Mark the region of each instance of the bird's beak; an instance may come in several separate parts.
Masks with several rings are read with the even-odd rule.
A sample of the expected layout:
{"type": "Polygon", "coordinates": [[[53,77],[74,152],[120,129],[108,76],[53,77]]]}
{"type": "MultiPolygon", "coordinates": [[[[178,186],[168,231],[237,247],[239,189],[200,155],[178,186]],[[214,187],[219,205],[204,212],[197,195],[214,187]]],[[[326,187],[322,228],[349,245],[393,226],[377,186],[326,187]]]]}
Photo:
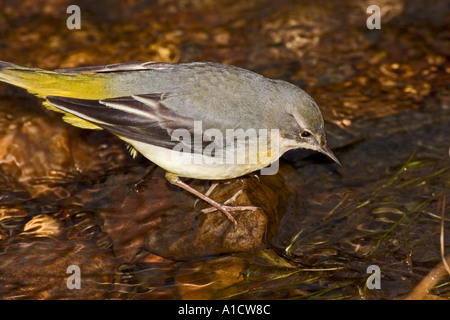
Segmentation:
{"type": "Polygon", "coordinates": [[[322,146],[321,146],[319,150],[320,152],[324,154],[330,158],[337,164],[342,167],[343,167],[342,163],[340,161],[334,154],[330,148],[326,144],[322,146]]]}

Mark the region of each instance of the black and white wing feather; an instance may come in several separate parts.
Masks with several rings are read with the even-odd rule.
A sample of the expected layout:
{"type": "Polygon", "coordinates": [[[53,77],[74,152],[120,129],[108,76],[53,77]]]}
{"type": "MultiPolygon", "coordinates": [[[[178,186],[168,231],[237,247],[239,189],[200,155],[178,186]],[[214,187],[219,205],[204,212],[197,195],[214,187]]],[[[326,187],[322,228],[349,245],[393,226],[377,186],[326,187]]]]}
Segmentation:
{"type": "Polygon", "coordinates": [[[118,136],[166,148],[171,149],[181,142],[192,152],[201,152],[204,147],[212,142],[210,141],[203,141],[201,146],[194,145],[194,138],[185,141],[178,135],[174,135],[174,130],[180,129],[184,130],[190,137],[194,137],[194,119],[179,114],[164,105],[164,99],[171,95],[168,93],[155,93],[153,94],[147,94],[98,100],[81,99],[52,96],[48,96],[47,100],[50,104],[64,112],[87,121],[112,133],[118,136]]]}

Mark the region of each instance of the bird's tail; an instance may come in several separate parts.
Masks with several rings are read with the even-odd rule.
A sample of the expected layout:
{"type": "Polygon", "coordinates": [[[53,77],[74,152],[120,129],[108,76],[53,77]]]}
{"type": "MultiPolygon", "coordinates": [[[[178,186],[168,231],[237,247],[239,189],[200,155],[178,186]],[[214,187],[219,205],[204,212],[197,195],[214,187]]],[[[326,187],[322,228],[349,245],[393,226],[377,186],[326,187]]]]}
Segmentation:
{"type": "Polygon", "coordinates": [[[109,96],[105,89],[106,87],[106,78],[103,74],[95,73],[67,72],[48,71],[36,68],[26,67],[13,64],[8,62],[0,61],[0,81],[8,83],[25,89],[31,93],[43,98],[47,96],[59,96],[86,99],[101,99],[109,96]]]}
{"type": "Polygon", "coordinates": [[[101,128],[89,122],[57,108],[46,100],[46,96],[57,96],[70,98],[89,99],[101,99],[109,97],[111,93],[107,92],[106,79],[105,75],[92,72],[88,73],[76,72],[67,72],[49,71],[41,69],[21,66],[13,64],[8,62],[0,61],[0,81],[20,87],[41,98],[44,98],[43,106],[50,110],[63,113],[63,120],[75,126],[90,129],[101,129],[101,128]]]}

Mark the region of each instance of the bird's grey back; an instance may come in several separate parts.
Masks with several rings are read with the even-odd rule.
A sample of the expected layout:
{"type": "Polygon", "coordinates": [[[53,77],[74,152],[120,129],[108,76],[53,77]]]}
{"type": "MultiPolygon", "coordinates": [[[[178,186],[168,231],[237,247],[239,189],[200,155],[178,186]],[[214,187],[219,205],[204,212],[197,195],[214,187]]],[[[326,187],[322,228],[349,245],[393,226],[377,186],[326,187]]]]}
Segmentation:
{"type": "Polygon", "coordinates": [[[119,72],[115,74],[119,81],[110,82],[116,86],[113,90],[123,96],[139,94],[166,93],[163,103],[169,108],[181,114],[188,115],[194,119],[214,122],[219,121],[231,128],[251,128],[255,117],[274,117],[277,110],[270,107],[274,105],[281,108],[280,103],[289,92],[284,92],[284,88],[279,81],[271,80],[251,71],[233,66],[216,63],[204,62],[195,62],[193,63],[171,64],[156,64],[154,68],[131,73],[119,72]]]}

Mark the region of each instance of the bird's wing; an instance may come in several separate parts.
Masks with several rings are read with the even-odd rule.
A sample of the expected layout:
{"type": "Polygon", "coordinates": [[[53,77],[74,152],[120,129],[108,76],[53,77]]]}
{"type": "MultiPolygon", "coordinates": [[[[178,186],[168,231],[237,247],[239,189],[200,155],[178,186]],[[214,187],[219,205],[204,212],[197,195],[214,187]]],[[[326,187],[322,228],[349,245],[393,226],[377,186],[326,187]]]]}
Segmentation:
{"type": "Polygon", "coordinates": [[[112,64],[97,66],[91,66],[71,68],[63,68],[55,70],[56,72],[65,73],[103,73],[112,72],[133,71],[137,71],[152,70],[172,68],[176,67],[179,64],[160,62],[151,62],[142,62],[122,63],[112,64]]]}
{"type": "Polygon", "coordinates": [[[80,99],[54,96],[48,96],[47,100],[50,104],[64,112],[86,121],[122,137],[166,148],[172,149],[181,142],[190,152],[201,153],[204,148],[212,143],[222,147],[223,142],[203,136],[200,141],[194,139],[196,133],[202,135],[204,131],[210,128],[214,128],[217,124],[207,120],[202,121],[202,127],[200,132],[194,132],[197,128],[194,123],[195,119],[179,114],[165,105],[165,100],[171,93],[155,93],[97,100],[80,99]]]}

